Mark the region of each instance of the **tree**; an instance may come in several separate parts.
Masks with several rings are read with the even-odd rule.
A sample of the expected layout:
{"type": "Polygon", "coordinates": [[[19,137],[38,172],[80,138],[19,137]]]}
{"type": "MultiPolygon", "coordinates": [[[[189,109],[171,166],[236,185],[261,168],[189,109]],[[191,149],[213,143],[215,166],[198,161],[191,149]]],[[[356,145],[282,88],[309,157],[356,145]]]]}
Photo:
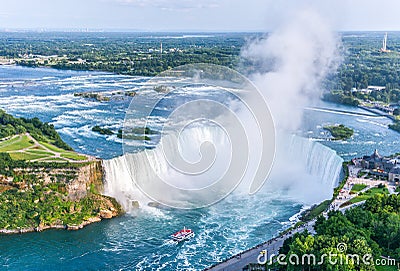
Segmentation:
{"type": "Polygon", "coordinates": [[[388,250],[391,249],[393,244],[397,245],[395,248],[398,248],[398,245],[400,242],[400,217],[399,215],[394,213],[389,213],[384,221],[380,220],[377,224],[377,226],[375,229],[375,233],[378,240],[383,244],[385,244],[388,250]]]}
{"type": "Polygon", "coordinates": [[[345,215],[348,220],[358,227],[363,228],[367,228],[371,227],[371,221],[373,220],[373,216],[371,212],[370,211],[359,208],[353,208],[346,211],[345,215]]]}
{"type": "Polygon", "coordinates": [[[317,258],[313,258],[305,257],[307,255],[315,255],[314,250],[314,237],[311,235],[303,236],[305,235],[294,238],[292,243],[291,243],[289,252],[287,255],[286,259],[288,266],[288,270],[304,270],[304,267],[310,267],[317,264],[316,259],[317,258]]]}

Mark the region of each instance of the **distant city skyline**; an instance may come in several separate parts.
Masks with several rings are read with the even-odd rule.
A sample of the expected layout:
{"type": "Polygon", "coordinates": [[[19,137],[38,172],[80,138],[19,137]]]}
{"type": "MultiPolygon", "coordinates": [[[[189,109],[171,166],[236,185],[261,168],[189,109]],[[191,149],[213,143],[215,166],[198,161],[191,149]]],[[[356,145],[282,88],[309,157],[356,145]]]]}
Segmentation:
{"type": "Polygon", "coordinates": [[[400,9],[400,1],[394,0],[364,0],[327,0],[323,1],[313,0],[245,0],[103,0],[86,0],[82,1],[74,0],[65,1],[43,0],[38,1],[32,0],[0,0],[1,7],[0,14],[0,30],[30,29],[35,30],[118,30],[167,32],[184,31],[190,32],[249,31],[270,31],[301,8],[315,9],[331,22],[333,30],[345,31],[358,30],[385,31],[393,31],[400,30],[400,21],[397,14],[400,9]]]}

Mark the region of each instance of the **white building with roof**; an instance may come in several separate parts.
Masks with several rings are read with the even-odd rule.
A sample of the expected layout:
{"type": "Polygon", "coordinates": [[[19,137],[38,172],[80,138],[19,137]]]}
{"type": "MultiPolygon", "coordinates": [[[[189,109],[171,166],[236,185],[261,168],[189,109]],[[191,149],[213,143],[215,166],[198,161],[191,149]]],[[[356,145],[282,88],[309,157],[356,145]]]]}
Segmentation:
{"type": "Polygon", "coordinates": [[[392,182],[399,182],[400,180],[400,166],[396,166],[394,167],[390,170],[390,171],[388,175],[388,180],[392,182]]]}

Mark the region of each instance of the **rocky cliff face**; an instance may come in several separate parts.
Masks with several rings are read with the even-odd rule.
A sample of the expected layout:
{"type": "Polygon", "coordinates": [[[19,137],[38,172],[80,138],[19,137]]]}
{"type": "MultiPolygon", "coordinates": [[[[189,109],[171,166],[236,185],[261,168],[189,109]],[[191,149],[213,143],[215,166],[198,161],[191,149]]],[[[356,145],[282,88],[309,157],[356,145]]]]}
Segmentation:
{"type": "Polygon", "coordinates": [[[101,161],[97,160],[87,165],[82,167],[78,170],[76,178],[75,178],[67,184],[67,188],[68,196],[70,200],[78,200],[83,198],[87,196],[89,192],[99,192],[103,191],[103,171],[101,161]]]}
{"type": "Polygon", "coordinates": [[[94,197],[101,202],[101,207],[99,211],[98,217],[102,219],[108,219],[119,215],[123,212],[121,207],[119,203],[114,199],[110,197],[101,194],[104,188],[103,183],[104,177],[104,173],[101,160],[96,160],[85,166],[83,166],[78,170],[76,178],[71,181],[67,185],[68,198],[73,201],[79,200],[88,196],[94,197]]]}
{"type": "Polygon", "coordinates": [[[84,164],[51,164],[47,167],[27,167],[15,169],[12,177],[0,176],[0,201],[7,202],[15,202],[16,206],[12,204],[0,204],[2,217],[0,221],[0,233],[18,233],[43,230],[52,228],[74,230],[80,229],[89,224],[114,217],[123,213],[121,206],[115,199],[101,194],[103,190],[103,170],[101,160],[94,160],[84,164]]]}
{"type": "Polygon", "coordinates": [[[9,234],[43,230],[52,228],[74,230],[81,229],[88,224],[115,217],[123,213],[121,206],[115,199],[101,194],[103,190],[103,169],[101,160],[94,160],[86,164],[64,165],[57,168],[57,164],[49,165],[49,167],[30,167],[15,169],[13,177],[0,176],[0,196],[2,201],[12,201],[20,207],[15,209],[13,205],[1,205],[0,211],[6,219],[0,220],[0,233],[9,234]],[[33,214],[28,216],[25,214],[33,214]]]}

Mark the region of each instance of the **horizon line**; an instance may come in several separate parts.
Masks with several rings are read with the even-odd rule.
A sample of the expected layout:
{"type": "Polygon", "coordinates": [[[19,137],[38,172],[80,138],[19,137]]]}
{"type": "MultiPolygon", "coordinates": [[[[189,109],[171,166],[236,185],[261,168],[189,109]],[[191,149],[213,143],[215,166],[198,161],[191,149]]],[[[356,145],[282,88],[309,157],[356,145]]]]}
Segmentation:
{"type": "MultiPolygon", "coordinates": [[[[212,30],[208,29],[204,30],[196,29],[174,29],[168,30],[164,29],[158,30],[141,29],[129,28],[119,28],[115,27],[109,28],[97,28],[83,27],[79,28],[77,27],[69,28],[49,27],[51,28],[43,27],[14,27],[16,28],[8,27],[0,27],[0,33],[23,32],[41,32],[43,33],[47,32],[49,33],[53,32],[76,33],[97,33],[101,32],[106,33],[118,32],[123,33],[269,33],[275,31],[273,30],[249,29],[245,30],[241,29],[214,29],[212,30]]],[[[344,30],[332,30],[332,31],[341,33],[352,32],[390,32],[394,33],[396,32],[400,32],[400,30],[388,29],[384,30],[380,29],[372,29],[368,30],[362,29],[348,29],[344,30]]]]}
{"type": "MultiPolygon", "coordinates": [[[[0,33],[14,33],[18,32],[55,33],[59,32],[68,33],[212,33],[216,34],[221,33],[269,33],[275,30],[213,30],[203,30],[193,29],[181,30],[177,29],[173,30],[155,30],[120,28],[0,28],[0,33]]],[[[331,30],[338,33],[355,32],[386,32],[391,33],[400,32],[400,30],[366,30],[362,29],[360,30],[354,29],[356,30],[331,30]]]]}

